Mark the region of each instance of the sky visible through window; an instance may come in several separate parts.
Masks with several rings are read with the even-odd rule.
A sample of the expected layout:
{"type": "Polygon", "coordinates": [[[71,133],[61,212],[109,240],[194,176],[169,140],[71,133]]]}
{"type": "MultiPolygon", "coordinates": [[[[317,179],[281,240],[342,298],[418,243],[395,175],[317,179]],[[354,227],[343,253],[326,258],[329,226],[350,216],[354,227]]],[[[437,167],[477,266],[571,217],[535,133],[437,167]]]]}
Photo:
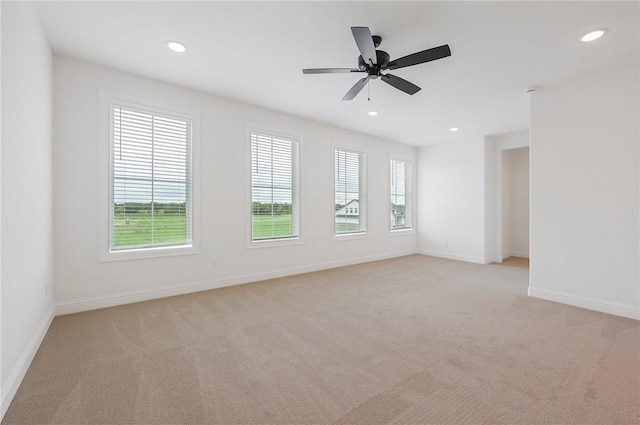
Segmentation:
{"type": "Polygon", "coordinates": [[[293,147],[291,141],[275,138],[263,138],[255,134],[252,141],[251,163],[252,171],[252,200],[266,204],[279,203],[292,204],[292,163],[293,147]]]}
{"type": "Polygon", "coordinates": [[[155,115],[131,109],[114,108],[113,133],[113,202],[117,204],[130,203],[182,203],[186,202],[187,186],[187,160],[188,150],[187,141],[190,137],[190,122],[155,115]]]}
{"type": "Polygon", "coordinates": [[[351,152],[342,150],[336,150],[334,158],[335,182],[335,199],[336,209],[349,203],[350,201],[359,199],[360,189],[359,154],[355,152],[351,152]]]}
{"type": "Polygon", "coordinates": [[[406,163],[402,161],[391,160],[391,200],[393,204],[398,205],[405,205],[406,183],[406,163]]]}

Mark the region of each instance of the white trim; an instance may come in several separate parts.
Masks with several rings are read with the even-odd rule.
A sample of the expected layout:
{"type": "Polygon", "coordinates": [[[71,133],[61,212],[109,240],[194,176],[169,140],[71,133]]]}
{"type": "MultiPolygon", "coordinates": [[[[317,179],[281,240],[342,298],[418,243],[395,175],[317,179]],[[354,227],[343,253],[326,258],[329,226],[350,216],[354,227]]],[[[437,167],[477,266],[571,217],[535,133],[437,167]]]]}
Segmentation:
{"type": "Polygon", "coordinates": [[[509,257],[529,258],[530,258],[529,252],[523,251],[512,251],[510,252],[504,253],[502,257],[505,259],[509,257]]]}
{"type": "Polygon", "coordinates": [[[252,240],[248,246],[248,249],[253,249],[268,248],[289,246],[296,245],[303,245],[303,242],[300,237],[285,237],[281,238],[262,239],[252,240]]]}
{"type": "Polygon", "coordinates": [[[303,133],[295,131],[281,131],[272,129],[272,128],[247,121],[245,124],[245,136],[246,140],[245,147],[245,156],[246,162],[245,167],[247,180],[245,183],[247,204],[245,226],[247,249],[277,247],[281,246],[302,245],[304,241],[302,235],[303,235],[302,216],[303,194],[302,186],[303,180],[302,166],[303,154],[303,133]],[[252,145],[251,141],[253,132],[270,137],[281,138],[289,141],[297,148],[297,181],[293,181],[297,188],[297,203],[298,215],[297,220],[298,226],[297,231],[297,235],[291,237],[263,239],[253,240],[253,223],[252,206],[253,202],[252,193],[252,145]]]}
{"type": "Polygon", "coordinates": [[[415,235],[415,231],[414,227],[409,227],[411,228],[405,228],[391,229],[389,232],[388,236],[392,237],[399,236],[415,235]]]}
{"type": "Polygon", "coordinates": [[[54,307],[52,306],[45,316],[28,343],[13,369],[10,373],[5,385],[2,388],[2,392],[0,402],[0,420],[3,418],[9,407],[30,366],[32,361],[54,318],[54,307]]]}
{"type": "Polygon", "coordinates": [[[559,303],[615,315],[637,320],[640,320],[640,307],[631,305],[618,303],[600,299],[580,296],[547,289],[537,288],[529,286],[528,291],[529,296],[559,303]]]}
{"type": "Polygon", "coordinates": [[[98,240],[98,262],[130,260],[178,255],[190,255],[199,253],[200,205],[200,168],[199,164],[200,124],[200,112],[187,105],[175,105],[169,102],[135,97],[103,88],[98,88],[98,134],[96,139],[98,144],[98,181],[99,187],[97,192],[99,209],[98,240]],[[178,117],[190,120],[192,124],[191,165],[191,192],[192,202],[191,206],[192,234],[191,243],[178,246],[156,247],[110,251],[110,238],[111,168],[111,107],[112,103],[144,110],[154,113],[178,117]]]}
{"type": "MultiPolygon", "coordinates": [[[[340,234],[335,234],[335,230],[334,230],[334,234],[332,238],[332,242],[338,242],[347,240],[366,239],[371,238],[368,232],[364,231],[348,233],[340,234]]],[[[335,222],[334,223],[334,229],[335,229],[335,222]]],[[[333,220],[335,221],[335,215],[333,220]]]]}
{"type": "Polygon", "coordinates": [[[154,246],[146,248],[132,249],[126,249],[115,251],[110,251],[107,256],[101,257],[99,261],[102,262],[121,261],[142,259],[147,258],[156,258],[169,256],[188,255],[194,255],[199,254],[199,250],[192,244],[187,245],[164,246],[154,246]]]}
{"type": "Polygon", "coordinates": [[[487,259],[480,257],[470,256],[457,254],[453,253],[445,252],[430,250],[423,250],[425,249],[419,251],[419,254],[436,257],[454,260],[473,263],[482,264],[487,264],[487,259]]]}
{"type": "MultiPolygon", "coordinates": [[[[332,201],[331,205],[332,217],[332,242],[336,242],[353,239],[363,239],[369,237],[369,191],[370,185],[369,178],[369,154],[367,149],[354,148],[347,144],[332,142],[331,147],[332,175],[332,201]],[[358,164],[360,176],[364,172],[364,191],[359,187],[359,197],[358,202],[360,211],[364,210],[364,230],[360,230],[348,233],[336,233],[336,212],[335,208],[336,190],[336,183],[335,179],[336,173],[336,163],[335,156],[337,150],[357,154],[359,159],[358,164]]],[[[361,180],[359,186],[363,184],[361,180]]]]}
{"type": "Polygon", "coordinates": [[[287,268],[268,272],[248,274],[229,278],[185,283],[168,286],[147,290],[134,291],[104,296],[79,299],[56,304],[56,315],[62,315],[127,304],[172,296],[179,295],[237,285],[311,272],[381,260],[416,254],[414,250],[407,251],[399,251],[378,255],[367,256],[346,260],[339,260],[307,266],[287,268]]]}
{"type": "MultiPolygon", "coordinates": [[[[389,233],[389,236],[406,234],[409,232],[415,235],[416,213],[416,168],[415,161],[407,155],[401,154],[396,154],[389,152],[387,156],[387,200],[388,204],[387,211],[387,217],[391,217],[391,183],[390,179],[391,171],[391,160],[400,161],[408,164],[409,170],[409,192],[410,216],[411,226],[403,228],[392,228],[389,223],[388,229],[389,233]]],[[[405,205],[407,196],[405,192],[405,205]]]]}

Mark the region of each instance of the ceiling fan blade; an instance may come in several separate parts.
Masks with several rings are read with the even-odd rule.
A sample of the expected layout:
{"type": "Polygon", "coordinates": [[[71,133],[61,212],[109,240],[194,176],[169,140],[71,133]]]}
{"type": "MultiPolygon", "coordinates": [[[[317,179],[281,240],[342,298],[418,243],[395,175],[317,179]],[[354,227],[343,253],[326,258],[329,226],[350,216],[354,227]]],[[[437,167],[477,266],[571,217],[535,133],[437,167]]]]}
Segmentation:
{"type": "Polygon", "coordinates": [[[351,100],[355,98],[355,97],[366,85],[368,81],[368,80],[372,78],[371,76],[367,76],[366,78],[363,78],[358,81],[347,93],[342,99],[343,101],[347,100],[351,100]]]}
{"type": "Polygon", "coordinates": [[[386,74],[381,76],[382,80],[388,84],[410,95],[414,94],[421,90],[421,88],[408,81],[396,76],[390,74],[386,74]]]}
{"type": "Polygon", "coordinates": [[[352,33],[362,57],[366,64],[377,64],[377,56],[372,36],[370,31],[368,27],[351,27],[352,33]]]}
{"type": "Polygon", "coordinates": [[[443,45],[441,46],[429,49],[406,56],[389,62],[384,69],[389,69],[391,70],[415,65],[451,56],[451,52],[448,45],[443,45]]]}
{"type": "Polygon", "coordinates": [[[321,74],[340,73],[361,72],[365,72],[358,69],[346,68],[317,68],[315,69],[304,69],[302,70],[304,74],[321,74]]]}

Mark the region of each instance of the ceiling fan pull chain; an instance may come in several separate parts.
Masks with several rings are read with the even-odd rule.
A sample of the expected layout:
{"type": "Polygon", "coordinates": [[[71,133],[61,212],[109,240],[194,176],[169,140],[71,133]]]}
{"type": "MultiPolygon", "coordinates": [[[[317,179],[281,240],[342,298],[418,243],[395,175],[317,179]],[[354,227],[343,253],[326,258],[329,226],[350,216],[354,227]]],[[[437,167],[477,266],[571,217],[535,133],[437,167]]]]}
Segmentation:
{"type": "Polygon", "coordinates": [[[367,85],[368,91],[368,100],[370,103],[370,85],[368,81],[367,85]]]}

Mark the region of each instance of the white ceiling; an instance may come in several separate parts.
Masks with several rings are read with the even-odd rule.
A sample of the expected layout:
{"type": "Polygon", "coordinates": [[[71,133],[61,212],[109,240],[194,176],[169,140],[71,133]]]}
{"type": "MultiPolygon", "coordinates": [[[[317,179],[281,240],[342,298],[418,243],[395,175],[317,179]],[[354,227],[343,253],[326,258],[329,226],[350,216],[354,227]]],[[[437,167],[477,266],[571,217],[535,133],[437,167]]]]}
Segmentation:
{"type": "Polygon", "coordinates": [[[477,139],[486,135],[528,129],[528,102],[525,88],[534,85],[542,87],[598,71],[639,61],[639,15],[638,2],[264,2],[41,2],[37,6],[53,50],[59,54],[79,58],[107,66],[366,133],[417,146],[448,141],[477,139]],[[378,80],[371,81],[371,101],[367,102],[366,89],[354,100],[346,103],[340,99],[363,74],[302,75],[301,68],[330,67],[357,67],[358,49],[351,35],[350,26],[367,26],[384,40],[378,49],[387,51],[393,59],[443,44],[450,44],[452,57],[391,72],[423,88],[412,97],[378,80]],[[581,43],[578,37],[596,28],[608,28],[607,36],[590,44],[581,43]],[[188,45],[188,52],[180,55],[167,50],[164,42],[175,39],[188,45]],[[381,112],[375,119],[365,113],[373,108],[381,112]],[[454,134],[447,130],[455,125],[461,130],[454,134]]]}

